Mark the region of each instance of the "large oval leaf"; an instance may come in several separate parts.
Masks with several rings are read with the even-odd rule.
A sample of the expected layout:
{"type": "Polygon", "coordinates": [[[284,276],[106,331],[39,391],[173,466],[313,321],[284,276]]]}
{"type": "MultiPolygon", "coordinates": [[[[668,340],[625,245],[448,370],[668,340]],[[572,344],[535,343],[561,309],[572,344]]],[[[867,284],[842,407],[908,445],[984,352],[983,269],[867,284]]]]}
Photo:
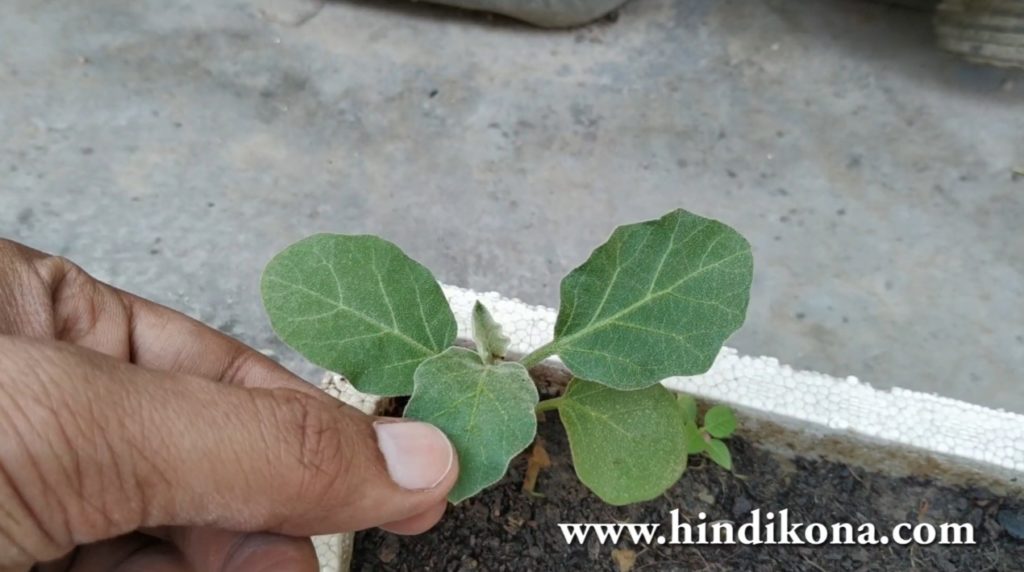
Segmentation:
{"type": "Polygon", "coordinates": [[[561,282],[561,304],[555,328],[555,340],[547,348],[548,354],[558,354],[574,375],[620,389],[644,388],[673,375],[696,375],[710,368],[725,339],[744,322],[752,277],[752,259],[750,245],[740,234],[722,223],[677,209],[657,220],[619,227],[605,244],[597,248],[585,263],[570,273],[561,282]]]}
{"type": "Polygon", "coordinates": [[[423,360],[441,352],[454,342],[457,326],[441,288],[427,269],[407,256],[395,245],[377,237],[319,234],[295,243],[274,257],[264,271],[261,286],[263,301],[273,327],[282,340],[318,365],[346,376],[359,391],[380,395],[407,395],[412,392],[414,371],[423,360]]]}
{"type": "Polygon", "coordinates": [[[462,501],[502,478],[511,459],[532,443],[536,433],[536,418],[537,390],[526,369],[520,363],[506,362],[485,365],[477,353],[463,348],[451,348],[441,354],[425,361],[415,370],[415,386],[404,416],[431,423],[439,428],[449,437],[459,456],[459,479],[447,498],[454,503],[462,501]]]}
{"type": "Polygon", "coordinates": [[[576,378],[572,380],[558,406],[559,415],[568,435],[575,470],[581,481],[604,501],[610,504],[619,505],[648,500],[658,496],[679,480],[686,466],[687,453],[682,431],[685,416],[672,393],[660,385],[632,391],[622,391],[576,378]]]}

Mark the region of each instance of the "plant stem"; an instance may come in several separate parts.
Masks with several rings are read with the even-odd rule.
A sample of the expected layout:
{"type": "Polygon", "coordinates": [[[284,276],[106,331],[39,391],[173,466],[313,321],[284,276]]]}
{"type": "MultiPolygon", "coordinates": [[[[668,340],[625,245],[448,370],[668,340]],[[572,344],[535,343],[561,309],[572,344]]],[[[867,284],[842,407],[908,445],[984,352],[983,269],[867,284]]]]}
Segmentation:
{"type": "Polygon", "coordinates": [[[528,369],[538,364],[548,357],[549,357],[557,353],[556,345],[556,341],[554,340],[530,353],[520,360],[521,364],[528,369]]]}
{"type": "Polygon", "coordinates": [[[536,412],[539,413],[552,410],[557,409],[564,397],[556,397],[539,402],[535,409],[536,412]]]}

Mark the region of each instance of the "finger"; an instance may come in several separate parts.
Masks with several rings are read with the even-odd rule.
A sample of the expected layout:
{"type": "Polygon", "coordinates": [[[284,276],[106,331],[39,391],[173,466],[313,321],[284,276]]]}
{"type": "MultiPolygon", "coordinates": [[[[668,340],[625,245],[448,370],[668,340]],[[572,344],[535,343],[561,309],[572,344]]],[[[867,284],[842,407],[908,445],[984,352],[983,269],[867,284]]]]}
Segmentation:
{"type": "Polygon", "coordinates": [[[161,540],[141,534],[131,534],[82,546],[76,552],[74,558],[64,570],[68,572],[132,572],[136,571],[171,572],[191,572],[188,565],[175,548],[161,540]]]}
{"type": "Polygon", "coordinates": [[[46,254],[13,242],[0,239],[0,334],[17,335],[43,339],[59,339],[150,368],[178,372],[250,387],[283,387],[314,393],[315,389],[270,359],[242,343],[178,312],[122,291],[95,279],[81,268],[64,258],[46,254]]]}
{"type": "Polygon", "coordinates": [[[176,311],[125,292],[118,291],[130,312],[131,349],[132,361],[144,367],[193,375],[248,387],[271,388],[287,388],[314,393],[319,391],[264,355],[242,343],[176,311]]]}
{"type": "Polygon", "coordinates": [[[311,541],[308,537],[295,537],[266,533],[240,533],[208,528],[181,527],[172,529],[170,540],[180,551],[194,572],[317,572],[319,568],[317,557],[311,541]]]}
{"type": "Polygon", "coordinates": [[[13,242],[0,239],[0,334],[24,336],[41,339],[59,339],[72,342],[123,359],[129,358],[128,319],[127,309],[111,288],[97,281],[63,257],[52,256],[13,242]]]}
{"type": "MultiPolygon", "coordinates": [[[[96,572],[195,572],[176,548],[166,543],[156,542],[133,553],[127,558],[115,565],[108,564],[104,567],[96,568],[96,572]]],[[[71,572],[78,572],[76,569],[71,572]]]]}
{"type": "Polygon", "coordinates": [[[447,502],[441,502],[417,515],[398,521],[382,525],[379,527],[394,534],[407,535],[412,535],[421,534],[429,530],[438,523],[443,516],[447,508],[447,502]]]}
{"type": "Polygon", "coordinates": [[[0,440],[0,537],[14,534],[33,561],[54,559],[78,544],[115,536],[146,526],[208,526],[237,531],[267,531],[299,536],[363,529],[420,514],[442,502],[458,476],[454,449],[440,431],[425,423],[378,419],[297,391],[240,388],[195,377],[148,370],[70,345],[0,337],[0,434],[12,437],[0,440]]]}
{"type": "MultiPolygon", "coordinates": [[[[39,563],[31,567],[31,572],[69,572],[71,565],[78,557],[78,548],[58,559],[45,562],[39,563]]],[[[29,571],[29,567],[25,567],[25,571],[29,571]]]]}

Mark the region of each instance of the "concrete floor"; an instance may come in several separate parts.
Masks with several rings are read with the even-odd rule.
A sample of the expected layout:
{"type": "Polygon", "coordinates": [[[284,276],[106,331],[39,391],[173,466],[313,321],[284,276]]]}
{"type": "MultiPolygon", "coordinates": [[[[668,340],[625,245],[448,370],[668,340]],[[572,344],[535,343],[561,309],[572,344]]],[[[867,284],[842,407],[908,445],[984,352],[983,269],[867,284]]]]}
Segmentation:
{"type": "Polygon", "coordinates": [[[5,0],[0,39],[0,234],[71,257],[101,278],[192,314],[260,348],[272,348],[286,364],[309,378],[315,371],[275,341],[260,306],[257,285],[262,265],[283,246],[315,231],[380,234],[398,243],[447,282],[556,306],[558,280],[620,223],[650,218],[678,206],[728,221],[753,242],[758,275],[747,325],[729,342],[744,352],[773,355],[798,367],[860,377],[881,387],[897,385],[1024,412],[1024,178],[1011,173],[1024,165],[1024,74],[964,64],[933,49],[928,14],[880,5],[836,0],[634,0],[614,22],[563,32],[533,30],[508,21],[423,5],[369,0],[331,2],[321,8],[309,0],[97,0],[81,3],[5,0]]]}

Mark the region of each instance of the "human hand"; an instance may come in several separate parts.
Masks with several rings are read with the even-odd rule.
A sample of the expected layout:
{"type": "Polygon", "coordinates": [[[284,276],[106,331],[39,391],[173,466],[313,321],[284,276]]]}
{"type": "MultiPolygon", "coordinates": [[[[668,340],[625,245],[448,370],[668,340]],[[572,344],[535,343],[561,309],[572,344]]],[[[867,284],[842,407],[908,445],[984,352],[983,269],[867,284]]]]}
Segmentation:
{"type": "Polygon", "coordinates": [[[380,526],[395,533],[414,534],[427,530],[441,518],[458,471],[454,450],[441,432],[427,424],[369,417],[323,394],[256,351],[181,314],[99,282],[65,259],[49,256],[10,241],[0,240],[0,572],[50,571],[316,571],[316,558],[308,536],[380,526]]]}

